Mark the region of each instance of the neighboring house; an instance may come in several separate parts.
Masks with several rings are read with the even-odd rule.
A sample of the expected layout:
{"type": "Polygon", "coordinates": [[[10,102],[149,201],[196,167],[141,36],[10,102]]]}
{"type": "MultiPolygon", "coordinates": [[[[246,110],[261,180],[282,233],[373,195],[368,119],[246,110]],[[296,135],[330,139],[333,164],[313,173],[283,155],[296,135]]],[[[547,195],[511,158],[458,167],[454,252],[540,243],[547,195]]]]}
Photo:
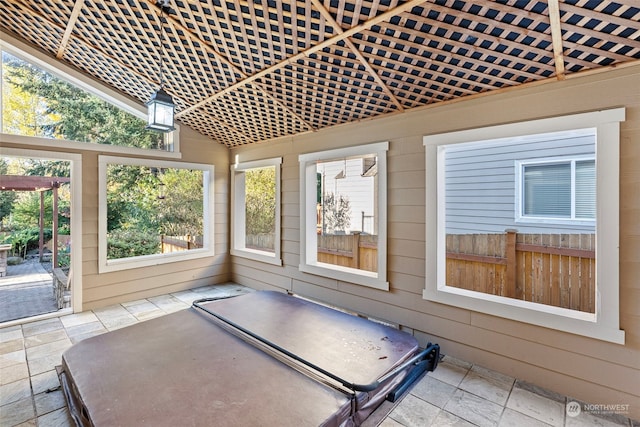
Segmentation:
{"type": "Polygon", "coordinates": [[[463,143],[445,147],[439,162],[444,165],[444,183],[446,194],[446,234],[502,233],[507,229],[514,229],[521,233],[595,233],[595,129],[586,129],[574,131],[551,133],[490,141],[463,143]]]}
{"type": "Polygon", "coordinates": [[[349,226],[344,230],[339,230],[347,235],[357,231],[369,234],[375,234],[375,199],[374,195],[375,177],[367,174],[366,158],[356,158],[324,162],[318,165],[318,171],[322,183],[322,187],[324,195],[332,193],[338,198],[342,196],[348,200],[350,209],[349,220],[349,226]]]}

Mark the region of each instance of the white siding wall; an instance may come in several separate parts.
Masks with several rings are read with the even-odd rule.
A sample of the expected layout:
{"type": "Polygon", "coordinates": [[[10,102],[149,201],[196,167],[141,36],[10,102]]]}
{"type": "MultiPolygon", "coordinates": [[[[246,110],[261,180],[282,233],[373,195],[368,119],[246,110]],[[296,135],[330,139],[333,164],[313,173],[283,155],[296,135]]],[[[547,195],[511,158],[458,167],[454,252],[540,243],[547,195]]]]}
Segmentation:
{"type": "Polygon", "coordinates": [[[489,147],[470,144],[463,149],[456,148],[447,152],[445,164],[447,233],[455,234],[476,233],[503,233],[507,228],[517,229],[519,233],[567,233],[594,232],[594,226],[561,226],[552,222],[547,224],[516,223],[516,177],[515,162],[534,159],[573,158],[577,156],[595,156],[595,145],[593,137],[582,136],[558,140],[544,140],[533,142],[525,142],[509,141],[493,144],[489,147]]]}

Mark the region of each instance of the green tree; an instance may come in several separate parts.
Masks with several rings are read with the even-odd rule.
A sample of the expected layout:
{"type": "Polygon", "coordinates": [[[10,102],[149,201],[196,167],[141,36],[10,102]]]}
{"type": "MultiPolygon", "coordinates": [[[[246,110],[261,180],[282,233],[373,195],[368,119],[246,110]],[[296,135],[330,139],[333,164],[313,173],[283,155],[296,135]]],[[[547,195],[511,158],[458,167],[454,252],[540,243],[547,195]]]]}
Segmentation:
{"type": "MultiPolygon", "coordinates": [[[[4,223],[5,218],[9,217],[11,213],[12,207],[16,197],[16,193],[12,191],[0,191],[0,223],[4,223]]],[[[8,174],[8,163],[4,158],[0,158],[0,175],[4,175],[8,174]]]]}
{"type": "MultiPolygon", "coordinates": [[[[2,52],[3,79],[2,84],[2,132],[12,134],[28,136],[46,136],[44,127],[55,120],[54,116],[47,112],[45,100],[37,94],[24,90],[22,76],[19,70],[30,67],[29,64],[14,57],[6,52],[2,52]]],[[[35,68],[31,71],[35,72],[35,68]]]]}
{"type": "Polygon", "coordinates": [[[15,120],[8,121],[14,129],[10,133],[34,135],[102,144],[129,146],[144,148],[161,148],[163,141],[162,134],[146,130],[146,123],[133,115],[51,74],[13,56],[3,53],[3,74],[8,92],[5,96],[8,100],[3,107],[17,113],[15,120]]]}
{"type": "Polygon", "coordinates": [[[263,233],[275,233],[276,205],[276,201],[275,168],[269,167],[267,168],[254,169],[245,172],[245,203],[246,211],[245,215],[246,231],[246,235],[255,235],[263,233]]]}
{"type": "Polygon", "coordinates": [[[162,200],[156,196],[156,203],[161,233],[167,235],[180,235],[203,236],[203,172],[198,170],[174,169],[166,169],[158,179],[155,195],[159,195],[160,187],[164,187],[162,200]]]}

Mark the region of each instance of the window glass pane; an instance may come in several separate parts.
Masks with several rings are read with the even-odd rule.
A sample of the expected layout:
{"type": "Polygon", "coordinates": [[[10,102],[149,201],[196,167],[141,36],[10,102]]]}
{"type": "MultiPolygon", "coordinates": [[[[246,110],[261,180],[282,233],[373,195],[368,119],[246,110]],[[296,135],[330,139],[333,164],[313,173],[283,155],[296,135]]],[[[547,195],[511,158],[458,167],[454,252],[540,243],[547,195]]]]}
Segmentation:
{"type": "Polygon", "coordinates": [[[89,143],[164,150],[170,147],[165,147],[163,134],[147,130],[145,121],[62,79],[13,55],[3,51],[2,56],[2,122],[0,127],[4,133],[17,135],[69,140],[89,143]]]}
{"type": "Polygon", "coordinates": [[[245,171],[245,244],[246,248],[265,251],[273,253],[275,249],[276,223],[276,170],[274,166],[270,167],[252,169],[245,171]]]}
{"type": "Polygon", "coordinates": [[[525,166],[524,171],[524,215],[547,217],[571,217],[571,164],[549,164],[547,165],[525,166]]]}
{"type": "Polygon", "coordinates": [[[107,169],[107,260],[198,249],[203,247],[204,183],[204,174],[202,170],[194,170],[175,168],[160,168],[132,165],[108,164],[107,169]]]}
{"type": "Polygon", "coordinates": [[[370,155],[317,162],[318,196],[317,207],[317,229],[318,235],[317,258],[318,262],[336,265],[374,272],[378,270],[377,262],[378,238],[377,198],[376,193],[377,186],[376,155],[370,155]]]}
{"type": "Polygon", "coordinates": [[[589,161],[580,161],[576,162],[575,171],[575,195],[576,203],[575,214],[576,218],[595,219],[596,213],[596,177],[595,160],[589,161]]]}
{"type": "Polygon", "coordinates": [[[576,137],[559,134],[554,138],[547,135],[539,140],[534,136],[525,141],[493,141],[489,144],[467,143],[444,145],[440,164],[443,168],[445,216],[446,286],[591,313],[595,312],[595,227],[592,222],[576,221],[572,216],[572,165],[575,165],[576,185],[576,212],[593,213],[595,198],[595,162],[591,160],[570,160],[570,154],[580,157],[595,155],[594,137],[590,135],[576,137]],[[539,159],[540,151],[552,155],[552,149],[560,146],[559,157],[539,159]],[[518,197],[521,197],[523,219],[515,215],[518,197]],[[521,177],[516,171],[521,168],[521,177]]]}

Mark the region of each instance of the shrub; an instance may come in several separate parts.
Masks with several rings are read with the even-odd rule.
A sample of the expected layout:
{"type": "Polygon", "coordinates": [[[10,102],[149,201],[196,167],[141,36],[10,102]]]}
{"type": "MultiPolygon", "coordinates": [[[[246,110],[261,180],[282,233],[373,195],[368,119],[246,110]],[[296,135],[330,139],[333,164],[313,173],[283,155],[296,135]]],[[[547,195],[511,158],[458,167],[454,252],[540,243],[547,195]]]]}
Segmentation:
{"type": "Polygon", "coordinates": [[[107,259],[116,259],[147,255],[157,254],[161,252],[161,245],[160,236],[156,233],[146,232],[135,230],[127,230],[117,229],[110,232],[108,236],[107,248],[107,259]]]}

